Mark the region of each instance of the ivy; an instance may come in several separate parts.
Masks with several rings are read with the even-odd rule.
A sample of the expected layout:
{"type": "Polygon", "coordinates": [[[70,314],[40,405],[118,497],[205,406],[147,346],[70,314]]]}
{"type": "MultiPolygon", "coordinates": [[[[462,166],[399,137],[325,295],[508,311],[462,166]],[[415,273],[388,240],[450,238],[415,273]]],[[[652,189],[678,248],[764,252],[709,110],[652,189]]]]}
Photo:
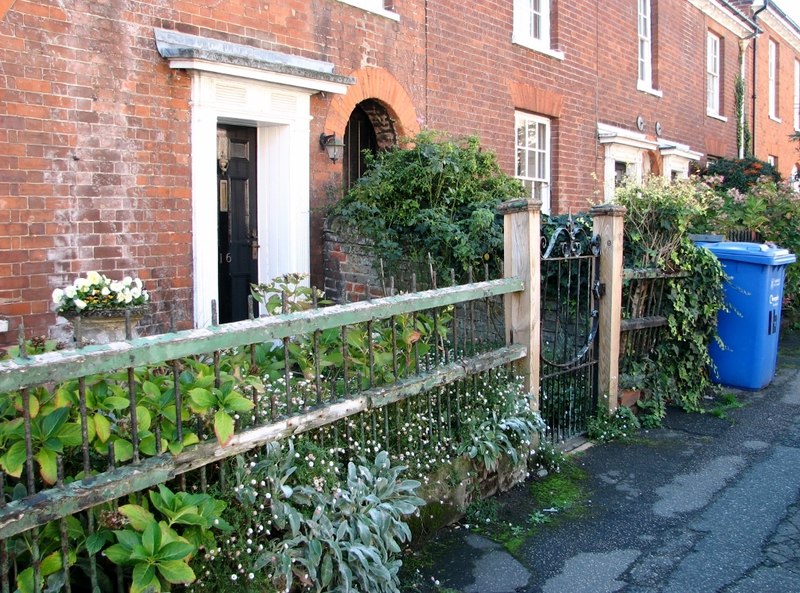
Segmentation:
{"type": "Polygon", "coordinates": [[[726,277],[719,261],[709,250],[697,247],[685,238],[676,256],[676,263],[680,269],[691,272],[688,277],[670,281],[668,324],[666,335],[659,343],[656,350],[656,365],[659,374],[658,385],[661,389],[658,395],[679,404],[688,411],[700,411],[702,398],[712,386],[709,370],[713,364],[707,347],[714,340],[718,340],[717,329],[718,312],[726,309],[723,286],[726,277]]]}
{"type": "Polygon", "coordinates": [[[639,353],[628,372],[633,371],[649,395],[638,403],[644,413],[642,423],[647,427],[659,425],[666,412],[666,402],[673,402],[688,411],[701,411],[702,398],[712,386],[709,371],[713,363],[708,352],[708,345],[717,338],[717,314],[725,308],[723,287],[725,276],[720,263],[710,251],[696,247],[688,237],[688,231],[711,217],[719,199],[710,186],[695,179],[673,183],[653,177],[640,186],[630,182],[618,190],[615,200],[626,207],[624,246],[626,267],[658,269],[669,272],[688,272],[687,276],[669,279],[667,290],[668,305],[663,313],[668,319],[653,353],[639,353]]]}

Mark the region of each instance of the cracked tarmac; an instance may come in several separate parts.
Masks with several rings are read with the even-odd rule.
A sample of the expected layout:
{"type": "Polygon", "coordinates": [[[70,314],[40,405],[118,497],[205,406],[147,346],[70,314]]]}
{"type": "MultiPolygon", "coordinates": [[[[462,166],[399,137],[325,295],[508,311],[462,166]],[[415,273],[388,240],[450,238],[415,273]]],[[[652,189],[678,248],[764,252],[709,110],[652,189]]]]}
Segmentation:
{"type": "MultiPolygon", "coordinates": [[[[778,371],[771,385],[758,392],[731,390],[745,406],[726,412],[726,419],[671,410],[662,428],[643,432],[633,443],[596,445],[575,456],[576,462],[587,471],[588,513],[538,529],[513,556],[501,546],[464,529],[445,529],[437,536],[441,552],[425,577],[438,579],[442,588],[473,593],[800,593],[800,347],[800,332],[785,333],[779,352],[778,371]]],[[[518,491],[500,496],[514,506],[521,525],[532,510],[531,501],[518,491]]]]}

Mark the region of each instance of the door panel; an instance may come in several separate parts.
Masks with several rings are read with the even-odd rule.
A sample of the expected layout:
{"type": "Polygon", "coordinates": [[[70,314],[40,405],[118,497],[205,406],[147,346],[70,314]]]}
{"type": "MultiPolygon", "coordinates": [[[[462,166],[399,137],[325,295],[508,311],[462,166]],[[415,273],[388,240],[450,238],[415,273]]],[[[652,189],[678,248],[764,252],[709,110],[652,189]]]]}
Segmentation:
{"type": "Polygon", "coordinates": [[[218,307],[220,324],[248,318],[247,298],[250,293],[250,283],[258,283],[258,226],[256,189],[256,129],[236,126],[219,126],[218,127],[218,192],[219,302],[218,307]]]}

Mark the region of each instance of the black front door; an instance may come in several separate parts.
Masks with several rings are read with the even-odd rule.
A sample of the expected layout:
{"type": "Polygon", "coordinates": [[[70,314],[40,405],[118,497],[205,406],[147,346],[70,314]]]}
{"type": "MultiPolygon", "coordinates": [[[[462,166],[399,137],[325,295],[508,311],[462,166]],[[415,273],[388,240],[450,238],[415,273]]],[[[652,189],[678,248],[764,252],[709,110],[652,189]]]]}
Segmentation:
{"type": "Polygon", "coordinates": [[[258,228],[256,186],[256,128],[220,125],[218,129],[218,196],[219,296],[218,311],[220,324],[246,319],[248,315],[247,297],[250,293],[250,283],[258,283],[258,228]]]}

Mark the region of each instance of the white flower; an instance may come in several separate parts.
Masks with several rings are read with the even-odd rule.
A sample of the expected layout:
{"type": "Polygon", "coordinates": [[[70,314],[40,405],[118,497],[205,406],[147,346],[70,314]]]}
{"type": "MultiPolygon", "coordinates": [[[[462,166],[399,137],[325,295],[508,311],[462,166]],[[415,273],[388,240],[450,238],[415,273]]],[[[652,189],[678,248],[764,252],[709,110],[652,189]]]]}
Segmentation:
{"type": "Polygon", "coordinates": [[[103,286],[100,292],[102,296],[108,296],[110,293],[110,291],[108,287],[107,286],[103,286]]]}
{"type": "Polygon", "coordinates": [[[52,295],[52,299],[53,303],[58,304],[60,304],[64,296],[64,290],[60,289],[61,288],[57,288],[53,291],[52,295]]]}
{"type": "Polygon", "coordinates": [[[87,303],[86,302],[80,299],[75,299],[74,302],[75,306],[78,310],[82,310],[87,307],[87,303]]]}
{"type": "Polygon", "coordinates": [[[86,280],[90,285],[95,284],[101,284],[103,279],[103,278],[98,272],[94,271],[89,271],[86,276],[86,280]]]}

